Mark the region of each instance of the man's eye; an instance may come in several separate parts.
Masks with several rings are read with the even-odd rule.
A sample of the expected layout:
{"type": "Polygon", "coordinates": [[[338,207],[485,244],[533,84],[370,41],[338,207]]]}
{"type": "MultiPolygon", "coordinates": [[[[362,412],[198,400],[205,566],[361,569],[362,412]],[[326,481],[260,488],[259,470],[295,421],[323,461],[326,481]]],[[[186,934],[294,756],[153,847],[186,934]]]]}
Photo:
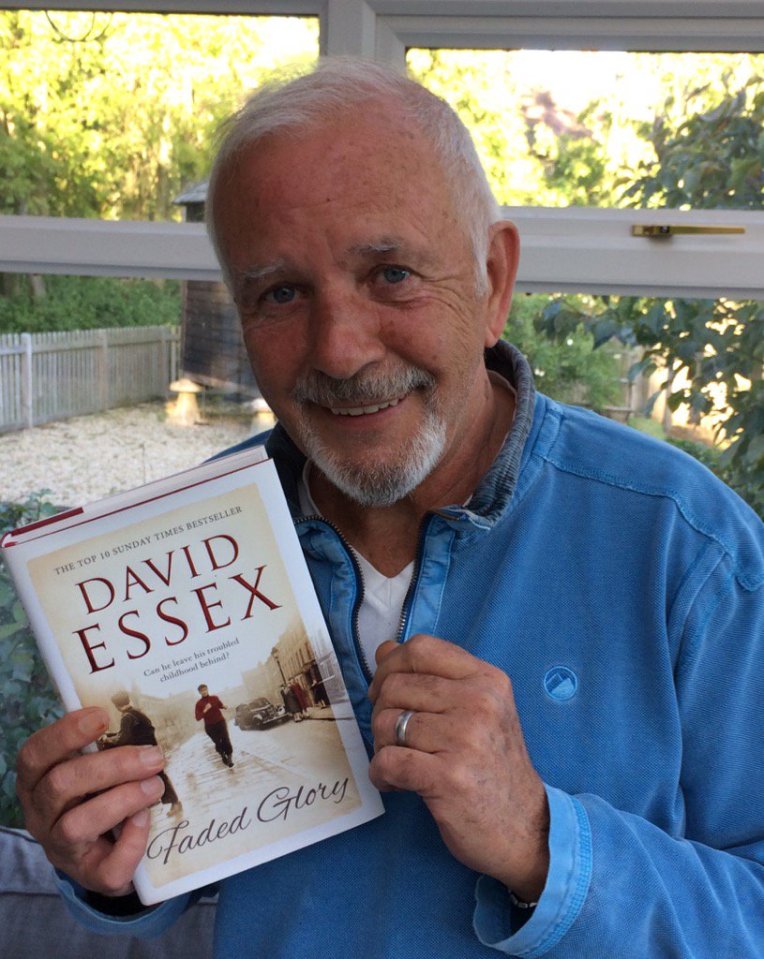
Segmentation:
{"type": "Polygon", "coordinates": [[[390,265],[382,268],[380,272],[385,281],[390,284],[399,284],[406,280],[411,275],[409,270],[398,266],[390,265]]]}
{"type": "Polygon", "coordinates": [[[284,305],[293,302],[297,295],[297,291],[295,287],[288,285],[281,285],[268,290],[263,296],[263,300],[268,303],[279,305],[284,305]]]}

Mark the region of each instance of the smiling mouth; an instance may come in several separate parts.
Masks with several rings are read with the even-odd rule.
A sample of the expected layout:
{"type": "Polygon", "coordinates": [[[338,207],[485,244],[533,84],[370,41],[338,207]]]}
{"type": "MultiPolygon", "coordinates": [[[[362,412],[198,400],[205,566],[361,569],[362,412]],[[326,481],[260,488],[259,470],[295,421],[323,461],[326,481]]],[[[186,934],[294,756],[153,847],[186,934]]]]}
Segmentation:
{"type": "Polygon", "coordinates": [[[385,409],[393,407],[400,403],[404,397],[400,397],[392,400],[360,407],[349,407],[345,408],[329,407],[330,412],[336,416],[346,416],[355,417],[373,414],[385,409]]]}

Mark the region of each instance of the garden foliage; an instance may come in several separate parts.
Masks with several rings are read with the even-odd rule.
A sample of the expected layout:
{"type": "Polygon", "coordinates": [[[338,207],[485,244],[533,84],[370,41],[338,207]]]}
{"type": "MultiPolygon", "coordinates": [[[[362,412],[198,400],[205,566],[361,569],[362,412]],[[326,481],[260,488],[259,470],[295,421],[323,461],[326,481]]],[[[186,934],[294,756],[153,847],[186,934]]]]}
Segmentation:
{"type": "Polygon", "coordinates": [[[15,292],[0,298],[0,333],[38,333],[52,331],[98,329],[117,327],[177,325],[181,311],[181,295],[179,282],[170,280],[153,281],[138,279],[121,279],[108,277],[59,276],[53,275],[45,278],[46,295],[37,298],[27,284],[18,284],[15,292]]]}
{"type": "MultiPolygon", "coordinates": [[[[555,299],[545,308],[538,324],[541,331],[560,340],[582,325],[592,333],[597,346],[614,339],[642,348],[643,358],[629,371],[632,377],[662,370],[661,392],[665,392],[669,408],[689,407],[692,422],[708,416],[715,420],[720,448],[712,457],[720,474],[760,513],[764,512],[764,305],[755,301],[666,299],[604,296],[584,301],[569,297],[555,299]]],[[[667,119],[669,110],[646,132],[655,149],[655,159],[645,165],[625,194],[637,205],[694,208],[763,209],[764,197],[764,84],[756,82],[722,96],[716,104],[701,113],[693,110],[690,96],[686,117],[672,127],[667,119]]]]}
{"type": "MultiPolygon", "coordinates": [[[[15,764],[19,747],[33,732],[62,714],[62,707],[53,689],[31,633],[25,613],[19,601],[7,570],[0,558],[0,701],[3,707],[3,733],[0,754],[0,824],[16,827],[23,825],[15,791],[16,779],[15,764]]],[[[46,492],[42,491],[31,495],[22,503],[0,503],[0,533],[54,514],[58,511],[47,499],[46,492]]]]}

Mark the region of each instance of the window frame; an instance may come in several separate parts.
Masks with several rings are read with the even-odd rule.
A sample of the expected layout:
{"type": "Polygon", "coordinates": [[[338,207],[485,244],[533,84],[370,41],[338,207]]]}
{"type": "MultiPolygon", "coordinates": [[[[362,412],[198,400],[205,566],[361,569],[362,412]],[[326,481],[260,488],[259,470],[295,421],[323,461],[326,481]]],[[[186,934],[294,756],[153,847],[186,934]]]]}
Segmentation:
{"type": "MultiPolygon", "coordinates": [[[[114,0],[29,0],[3,3],[5,9],[115,10],[140,12],[300,16],[319,16],[321,55],[360,55],[403,67],[408,46],[497,49],[522,46],[564,49],[599,49],[764,52],[764,16],[761,0],[450,0],[114,0]]],[[[523,250],[518,278],[519,290],[714,297],[724,295],[764,300],[764,211],[664,211],[562,208],[504,208],[520,229],[523,250]],[[659,240],[631,236],[632,225],[667,222],[688,225],[737,225],[746,231],[741,235],[680,236],[659,240]]],[[[0,271],[135,276],[166,276],[187,279],[220,278],[214,257],[201,225],[122,222],[42,217],[0,216],[0,271]]]]}

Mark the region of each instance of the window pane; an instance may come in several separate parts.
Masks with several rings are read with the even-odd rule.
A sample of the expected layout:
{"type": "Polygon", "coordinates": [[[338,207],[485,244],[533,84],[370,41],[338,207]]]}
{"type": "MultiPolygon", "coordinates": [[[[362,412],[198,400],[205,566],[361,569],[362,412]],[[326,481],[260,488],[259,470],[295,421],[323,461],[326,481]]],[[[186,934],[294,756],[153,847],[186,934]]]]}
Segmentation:
{"type": "Polygon", "coordinates": [[[4,465],[0,475],[0,505],[22,502],[43,488],[54,505],[68,508],[196,465],[215,453],[271,426],[273,418],[257,412],[257,391],[241,347],[238,321],[231,307],[220,308],[222,289],[208,284],[55,275],[43,277],[5,276],[6,294],[0,297],[0,455],[4,465]],[[204,369],[189,373],[183,350],[198,354],[208,347],[204,369]]]}
{"type": "MultiPolygon", "coordinates": [[[[17,312],[15,327],[0,313],[0,324],[17,332],[0,333],[0,458],[5,465],[0,475],[0,502],[18,502],[46,487],[54,505],[70,506],[189,467],[273,424],[270,414],[261,413],[240,341],[238,321],[221,287],[195,281],[186,283],[48,276],[33,305],[30,292],[19,291],[10,299],[17,312]],[[26,429],[31,414],[35,427],[26,429]]],[[[504,335],[528,356],[539,390],[556,399],[585,406],[675,442],[684,443],[759,506],[764,508],[764,452],[760,424],[764,419],[763,356],[764,304],[752,301],[664,299],[583,295],[516,294],[504,335]],[[736,443],[740,448],[731,467],[721,465],[720,453],[736,443]]]]}
{"type": "Polygon", "coordinates": [[[535,375],[537,388],[555,399],[587,406],[681,446],[715,471],[760,512],[764,513],[764,445],[761,426],[764,421],[764,303],[754,301],[671,299],[582,295],[552,296],[531,294],[516,296],[504,334],[527,355],[535,375]]]}
{"type": "Polygon", "coordinates": [[[759,139],[764,115],[764,55],[736,54],[600,52],[527,50],[487,51],[410,49],[406,57],[411,73],[453,105],[472,131],[498,199],[505,205],[562,206],[634,206],[687,208],[762,208],[762,159],[759,139]]]}
{"type": "Polygon", "coordinates": [[[0,13],[0,213],[149,220],[182,219],[181,211],[173,201],[182,190],[206,176],[217,126],[271,70],[308,65],[318,57],[318,22],[316,18],[211,16],[49,11],[6,11],[0,13]]]}

